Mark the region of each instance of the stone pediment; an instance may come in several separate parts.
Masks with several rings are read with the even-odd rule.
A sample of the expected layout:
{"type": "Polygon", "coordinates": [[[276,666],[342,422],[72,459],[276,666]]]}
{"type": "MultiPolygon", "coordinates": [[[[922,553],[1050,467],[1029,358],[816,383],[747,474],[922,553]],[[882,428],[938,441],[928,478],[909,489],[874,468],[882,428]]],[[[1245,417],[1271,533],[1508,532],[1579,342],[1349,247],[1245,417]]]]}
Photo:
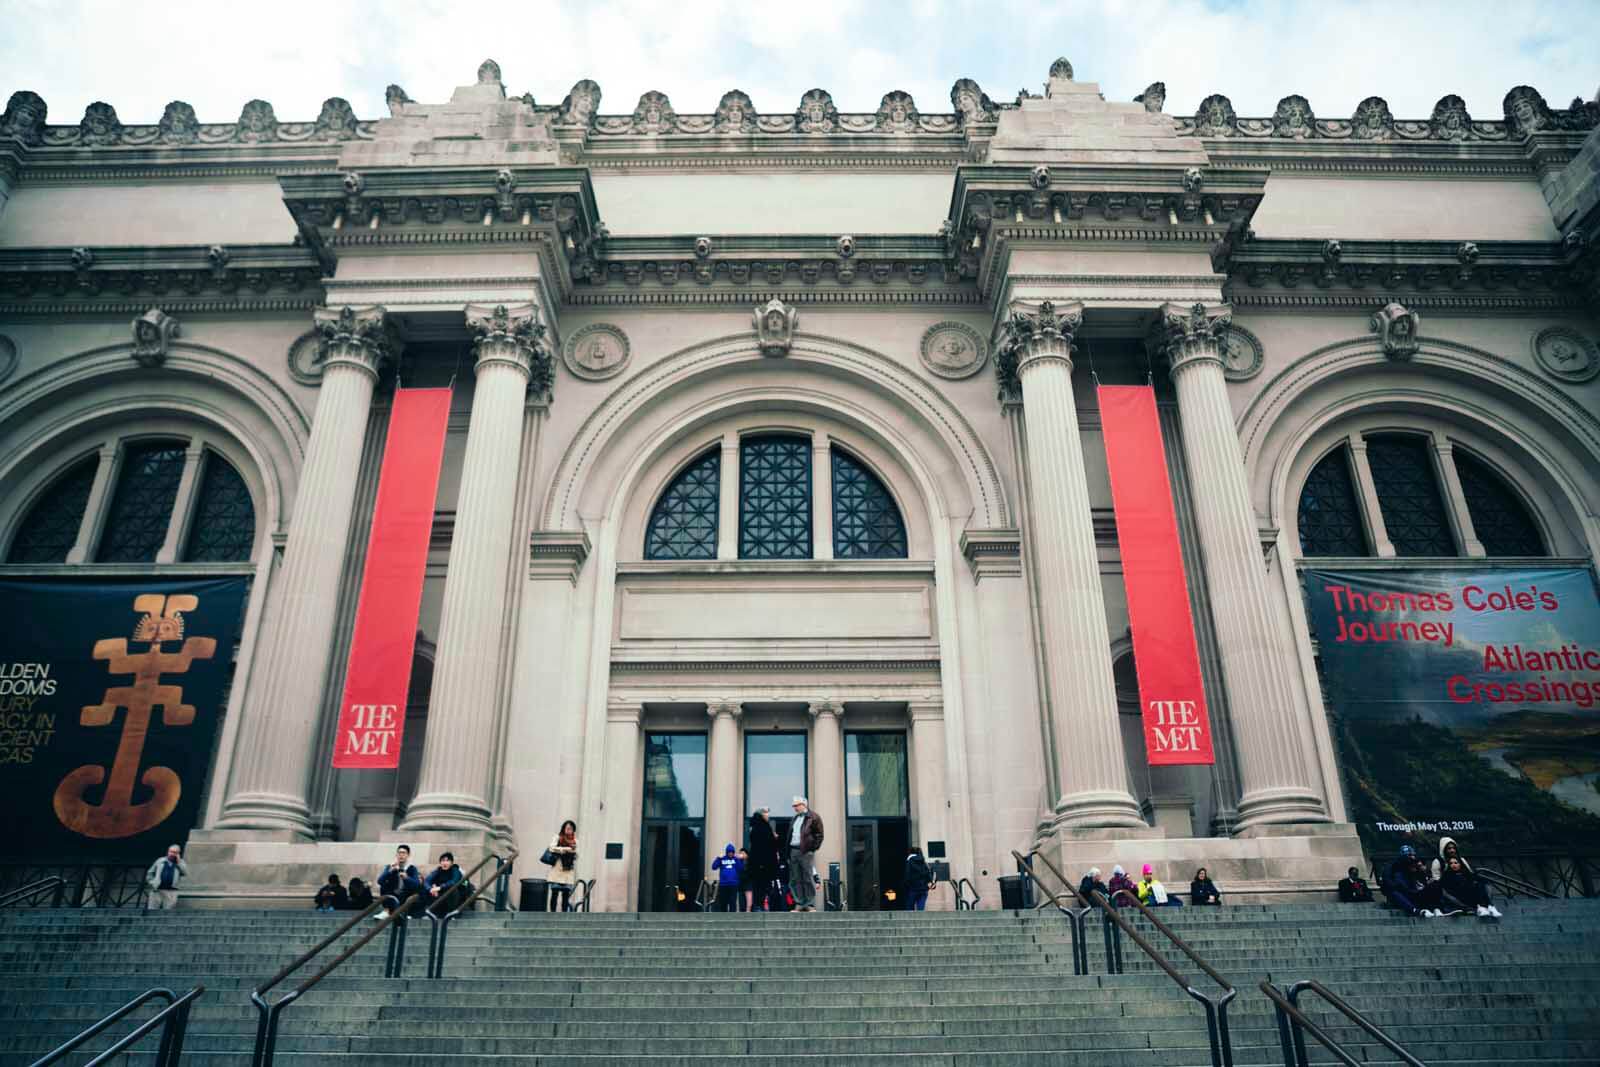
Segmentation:
{"type": "Polygon", "coordinates": [[[987,162],[1106,167],[1204,167],[1209,161],[1204,144],[1197,137],[1180,135],[1172,117],[1147,109],[1143,102],[1107,102],[1095,83],[1081,83],[1053,76],[1043,97],[1024,97],[1014,109],[1002,110],[988,149],[987,162]]]}

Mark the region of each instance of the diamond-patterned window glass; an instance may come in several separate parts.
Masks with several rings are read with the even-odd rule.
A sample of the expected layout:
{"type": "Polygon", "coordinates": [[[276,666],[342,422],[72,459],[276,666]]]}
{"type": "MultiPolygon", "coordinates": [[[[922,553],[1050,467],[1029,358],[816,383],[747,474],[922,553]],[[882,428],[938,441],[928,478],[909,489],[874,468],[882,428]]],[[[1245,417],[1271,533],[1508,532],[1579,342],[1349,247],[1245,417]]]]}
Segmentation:
{"type": "Polygon", "coordinates": [[[185,462],[186,444],[182,441],[167,440],[134,444],[126,447],[98,553],[99,562],[153,562],[165,539],[185,462]]]}
{"type": "Polygon", "coordinates": [[[739,557],[749,559],[809,559],[812,555],[811,522],[811,442],[805,437],[765,436],[744,439],[741,443],[739,557]]]}
{"type": "Polygon", "coordinates": [[[831,450],[832,484],[832,532],[834,556],[838,559],[866,559],[907,558],[908,552],[906,528],[896,503],[879,478],[849,454],[835,448],[831,450]]]}
{"type": "Polygon", "coordinates": [[[1321,459],[1312,469],[1303,487],[1298,506],[1298,529],[1303,556],[1362,556],[1368,554],[1362,519],[1352,477],[1347,446],[1341,445],[1321,459]]]}
{"type": "Polygon", "coordinates": [[[98,457],[90,456],[73,465],[38,498],[24,519],[13,540],[7,558],[8,563],[63,563],[77,539],[98,465],[98,457]]]}
{"type": "Polygon", "coordinates": [[[716,559],[717,549],[720,476],[720,449],[715,447],[693,461],[673,479],[656,503],[647,524],[645,558],[653,560],[679,560],[716,559]]]}
{"type": "Polygon", "coordinates": [[[1398,556],[1450,557],[1458,554],[1448,520],[1428,441],[1420,436],[1394,434],[1367,437],[1367,455],[1388,537],[1398,556]]]}
{"type": "Polygon", "coordinates": [[[1452,453],[1476,536],[1489,556],[1545,556],[1547,552],[1538,526],[1519,498],[1503,478],[1485,463],[1457,447],[1452,453]]]}
{"type": "Polygon", "coordinates": [[[208,451],[205,456],[201,480],[183,558],[189,561],[212,562],[249,561],[254,546],[255,530],[253,503],[245,482],[233,466],[216,453],[208,451]]]}

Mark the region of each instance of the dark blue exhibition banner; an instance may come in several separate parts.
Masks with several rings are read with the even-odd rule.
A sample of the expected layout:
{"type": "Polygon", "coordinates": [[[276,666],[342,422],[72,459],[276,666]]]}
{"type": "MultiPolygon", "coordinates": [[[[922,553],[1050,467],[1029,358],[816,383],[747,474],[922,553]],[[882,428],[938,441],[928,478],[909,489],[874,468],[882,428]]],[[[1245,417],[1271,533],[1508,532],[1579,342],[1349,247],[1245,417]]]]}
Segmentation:
{"type": "Polygon", "coordinates": [[[186,837],[195,822],[226,690],[249,579],[229,577],[212,580],[107,579],[97,580],[16,579],[0,581],[0,600],[11,623],[0,638],[0,774],[5,784],[10,853],[31,863],[147,861],[186,837]]]}
{"type": "Polygon", "coordinates": [[[1317,641],[1322,680],[1339,739],[1352,814],[1370,845],[1397,846],[1396,836],[1474,835],[1479,844],[1499,848],[1591,848],[1600,844],[1600,596],[1589,568],[1478,568],[1465,567],[1303,572],[1306,600],[1317,641]]]}

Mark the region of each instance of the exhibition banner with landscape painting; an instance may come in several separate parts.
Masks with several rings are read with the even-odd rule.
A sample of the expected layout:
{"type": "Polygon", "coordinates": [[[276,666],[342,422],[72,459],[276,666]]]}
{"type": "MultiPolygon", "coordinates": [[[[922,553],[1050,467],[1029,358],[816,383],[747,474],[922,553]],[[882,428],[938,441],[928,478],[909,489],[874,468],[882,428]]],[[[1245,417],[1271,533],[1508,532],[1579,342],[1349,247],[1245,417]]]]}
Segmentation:
{"type": "Polygon", "coordinates": [[[1592,852],[1600,847],[1600,602],[1593,574],[1588,568],[1416,567],[1379,570],[1303,572],[1306,599],[1318,646],[1323,684],[1343,766],[1350,814],[1369,849],[1388,853],[1407,841],[1429,844],[1448,834],[1475,852],[1592,852]]]}

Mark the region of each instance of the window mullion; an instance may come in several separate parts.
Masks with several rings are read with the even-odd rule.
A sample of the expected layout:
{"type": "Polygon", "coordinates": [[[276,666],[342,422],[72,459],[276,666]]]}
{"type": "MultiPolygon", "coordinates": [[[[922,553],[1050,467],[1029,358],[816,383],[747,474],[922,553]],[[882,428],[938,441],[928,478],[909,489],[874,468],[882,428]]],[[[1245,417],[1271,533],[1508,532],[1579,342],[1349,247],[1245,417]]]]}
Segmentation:
{"type": "Polygon", "coordinates": [[[1398,554],[1388,536],[1370,466],[1365,439],[1358,433],[1353,433],[1347,438],[1358,491],[1358,498],[1369,535],[1369,539],[1377,556],[1383,558],[1394,558],[1398,554]]]}
{"type": "Polygon", "coordinates": [[[834,558],[832,518],[832,483],[831,440],[828,434],[820,430],[814,433],[812,441],[813,454],[812,471],[812,534],[813,558],[819,560],[830,560],[834,558]]]}
{"type": "Polygon", "coordinates": [[[739,558],[739,531],[740,443],[737,431],[728,431],[722,436],[719,469],[718,525],[716,558],[720,560],[735,560],[739,558]]]}
{"type": "Polygon", "coordinates": [[[111,442],[98,449],[98,463],[76,541],[65,561],[70,564],[82,563],[89,559],[97,546],[108,510],[114,479],[119,463],[121,450],[118,442],[111,442]]]}
{"type": "Polygon", "coordinates": [[[1458,548],[1465,556],[1480,558],[1487,557],[1487,551],[1478,539],[1454,461],[1452,441],[1436,430],[1430,436],[1436,471],[1444,488],[1448,514],[1458,548]]]}
{"type": "Polygon", "coordinates": [[[157,553],[155,562],[159,564],[176,562],[192,520],[204,455],[203,445],[196,438],[185,451],[185,464],[182,472],[163,544],[157,553]]]}

